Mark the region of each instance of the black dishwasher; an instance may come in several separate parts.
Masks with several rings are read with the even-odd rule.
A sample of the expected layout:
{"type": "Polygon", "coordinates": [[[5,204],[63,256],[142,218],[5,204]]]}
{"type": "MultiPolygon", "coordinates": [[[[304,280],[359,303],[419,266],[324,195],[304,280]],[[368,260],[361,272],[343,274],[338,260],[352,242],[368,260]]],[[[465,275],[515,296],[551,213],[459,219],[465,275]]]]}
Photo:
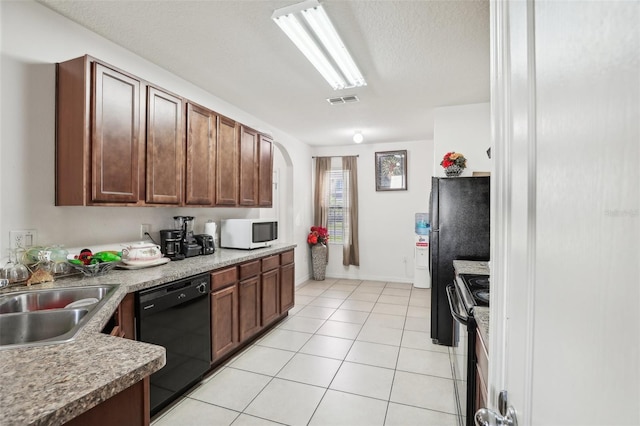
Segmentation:
{"type": "Polygon", "coordinates": [[[140,291],[137,295],[136,310],[138,340],[166,347],[166,365],[160,370],[150,376],[150,410],[152,416],[179,396],[192,385],[201,379],[203,375],[210,367],[211,336],[210,305],[209,297],[210,287],[210,274],[203,274],[140,291]]]}

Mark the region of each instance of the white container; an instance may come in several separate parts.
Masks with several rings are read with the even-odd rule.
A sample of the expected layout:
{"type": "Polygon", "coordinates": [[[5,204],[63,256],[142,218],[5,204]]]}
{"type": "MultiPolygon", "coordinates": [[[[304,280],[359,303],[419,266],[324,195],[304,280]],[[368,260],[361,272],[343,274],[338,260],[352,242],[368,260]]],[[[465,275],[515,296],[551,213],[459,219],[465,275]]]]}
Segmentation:
{"type": "Polygon", "coordinates": [[[204,230],[203,234],[205,234],[209,235],[213,237],[214,245],[215,246],[217,246],[216,242],[217,240],[217,226],[215,222],[211,220],[208,220],[205,224],[204,226],[204,230]]]}
{"type": "Polygon", "coordinates": [[[158,245],[151,243],[140,242],[128,246],[122,250],[122,262],[126,264],[133,263],[137,264],[156,261],[162,257],[162,253],[158,245]]]}

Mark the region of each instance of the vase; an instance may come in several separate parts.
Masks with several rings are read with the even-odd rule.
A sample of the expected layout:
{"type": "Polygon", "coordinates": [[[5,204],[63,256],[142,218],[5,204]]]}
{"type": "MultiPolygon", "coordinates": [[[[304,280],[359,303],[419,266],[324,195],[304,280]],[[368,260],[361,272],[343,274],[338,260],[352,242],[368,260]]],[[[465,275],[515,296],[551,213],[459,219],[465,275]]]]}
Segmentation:
{"type": "Polygon", "coordinates": [[[311,249],[312,266],[313,278],[315,280],[321,281],[325,279],[325,275],[327,262],[327,253],[328,249],[326,245],[320,243],[312,246],[311,249]]]}
{"type": "Polygon", "coordinates": [[[463,172],[463,168],[457,165],[453,165],[446,168],[445,169],[445,173],[447,177],[458,177],[463,172]]]}

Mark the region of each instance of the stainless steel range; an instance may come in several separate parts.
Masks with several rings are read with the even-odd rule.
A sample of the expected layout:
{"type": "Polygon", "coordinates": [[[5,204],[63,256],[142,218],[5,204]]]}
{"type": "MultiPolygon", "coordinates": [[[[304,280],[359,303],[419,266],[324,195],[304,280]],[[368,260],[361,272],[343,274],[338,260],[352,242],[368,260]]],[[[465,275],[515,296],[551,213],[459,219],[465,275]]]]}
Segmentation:
{"type": "Polygon", "coordinates": [[[457,323],[456,332],[457,339],[452,348],[454,380],[458,410],[462,414],[461,425],[474,426],[473,418],[476,387],[474,369],[475,361],[475,349],[477,324],[473,315],[474,307],[479,306],[489,306],[490,284],[490,276],[478,274],[458,274],[452,284],[448,285],[446,289],[451,313],[457,323]]]}

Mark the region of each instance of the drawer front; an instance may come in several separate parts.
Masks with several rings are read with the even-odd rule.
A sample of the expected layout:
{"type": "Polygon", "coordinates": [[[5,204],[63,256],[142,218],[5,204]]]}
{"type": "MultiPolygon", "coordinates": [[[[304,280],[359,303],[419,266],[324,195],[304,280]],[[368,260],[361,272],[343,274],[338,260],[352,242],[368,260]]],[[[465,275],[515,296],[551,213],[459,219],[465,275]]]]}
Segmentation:
{"type": "Polygon", "coordinates": [[[280,254],[281,258],[281,264],[284,265],[289,264],[294,262],[294,251],[292,250],[280,254]]]}
{"type": "Polygon", "coordinates": [[[250,262],[246,263],[239,266],[239,279],[242,280],[246,279],[246,278],[258,275],[261,271],[261,265],[260,260],[250,262]]]}
{"type": "Polygon", "coordinates": [[[264,272],[272,270],[278,268],[280,265],[280,256],[278,255],[274,255],[262,259],[262,271],[264,272]]]}
{"type": "Polygon", "coordinates": [[[212,282],[211,285],[212,292],[222,288],[235,283],[237,280],[237,267],[233,267],[210,273],[212,282]]]}

